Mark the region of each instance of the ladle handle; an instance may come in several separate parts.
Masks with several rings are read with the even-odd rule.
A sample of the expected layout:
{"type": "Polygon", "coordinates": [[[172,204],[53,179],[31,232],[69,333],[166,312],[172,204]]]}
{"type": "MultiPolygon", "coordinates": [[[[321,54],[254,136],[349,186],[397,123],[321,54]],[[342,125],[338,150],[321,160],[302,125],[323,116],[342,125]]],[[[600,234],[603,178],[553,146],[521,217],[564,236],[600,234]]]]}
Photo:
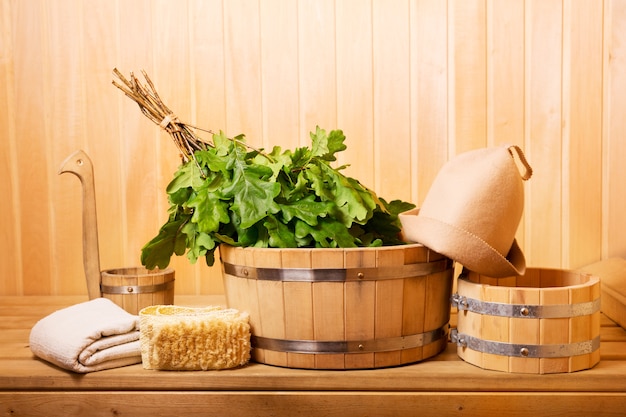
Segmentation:
{"type": "Polygon", "coordinates": [[[69,156],[62,164],[59,170],[59,174],[66,173],[71,173],[77,176],[82,183],[83,207],[82,221],[83,221],[82,231],[83,239],[83,261],[89,299],[101,297],[100,283],[101,279],[100,272],[99,252],[97,218],[93,166],[89,157],[83,150],[78,150],[69,156]]]}

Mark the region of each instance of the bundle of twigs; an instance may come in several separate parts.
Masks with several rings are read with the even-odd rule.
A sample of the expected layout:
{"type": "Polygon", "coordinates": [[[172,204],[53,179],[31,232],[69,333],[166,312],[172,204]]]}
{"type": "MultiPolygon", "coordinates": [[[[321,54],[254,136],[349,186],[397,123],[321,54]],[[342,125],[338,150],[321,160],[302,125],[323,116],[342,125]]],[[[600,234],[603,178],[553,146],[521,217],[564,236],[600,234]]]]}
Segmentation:
{"type": "Polygon", "coordinates": [[[194,151],[206,149],[207,146],[212,146],[211,142],[205,141],[193,132],[194,127],[180,121],[176,115],[163,103],[156,90],[154,85],[144,70],[142,72],[147,84],[143,86],[132,72],[129,81],[116,67],[113,72],[120,82],[113,80],[113,84],[125,93],[130,98],[138,104],[143,114],[166,131],[170,135],[178,149],[184,162],[194,159],[194,151]]]}

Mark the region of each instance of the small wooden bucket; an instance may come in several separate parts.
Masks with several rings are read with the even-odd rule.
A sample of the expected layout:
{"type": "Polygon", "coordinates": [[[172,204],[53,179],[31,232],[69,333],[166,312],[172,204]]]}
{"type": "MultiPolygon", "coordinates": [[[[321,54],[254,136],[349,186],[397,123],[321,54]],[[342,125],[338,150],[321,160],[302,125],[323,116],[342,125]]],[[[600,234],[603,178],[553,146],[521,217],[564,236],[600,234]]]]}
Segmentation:
{"type": "Polygon", "coordinates": [[[553,269],[528,268],[523,276],[496,279],[465,271],[458,279],[458,292],[452,297],[452,305],[458,307],[457,329],[451,331],[451,340],[457,343],[457,352],[460,358],[481,368],[507,372],[540,374],[573,372],[590,368],[600,361],[600,282],[598,277],[585,273],[553,269]]]}
{"type": "Polygon", "coordinates": [[[162,270],[157,269],[153,270],[148,270],[143,267],[130,267],[106,270],[101,272],[101,283],[100,288],[102,296],[111,300],[131,314],[138,314],[142,308],[154,305],[173,304],[174,298],[174,287],[175,273],[173,269],[169,268],[162,270]]]}
{"type": "Polygon", "coordinates": [[[222,245],[220,251],[228,306],[249,313],[252,333],[252,360],[262,363],[293,368],[322,369],[356,369],[388,367],[417,362],[435,355],[446,347],[450,312],[449,298],[451,294],[453,267],[451,260],[417,243],[379,248],[320,249],[279,249],[239,248],[222,245]]]}

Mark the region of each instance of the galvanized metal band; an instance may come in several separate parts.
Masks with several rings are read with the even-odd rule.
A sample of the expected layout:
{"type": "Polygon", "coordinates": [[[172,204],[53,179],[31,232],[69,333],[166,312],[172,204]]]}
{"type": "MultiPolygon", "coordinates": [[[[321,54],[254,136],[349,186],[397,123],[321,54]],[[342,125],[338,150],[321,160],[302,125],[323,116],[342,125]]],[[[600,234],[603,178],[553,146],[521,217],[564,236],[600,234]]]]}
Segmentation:
{"type": "Polygon", "coordinates": [[[394,351],[403,350],[424,346],[447,337],[447,331],[448,325],[446,324],[440,328],[428,332],[399,337],[354,341],[328,341],[306,340],[290,340],[270,338],[252,335],[251,341],[254,348],[283,352],[317,354],[356,353],[364,353],[394,351]]]}
{"type": "Polygon", "coordinates": [[[547,318],[564,318],[590,315],[600,311],[600,299],[583,303],[570,304],[546,305],[509,304],[483,301],[465,297],[458,294],[454,294],[451,299],[452,306],[457,307],[459,311],[468,311],[480,314],[494,316],[501,316],[515,318],[544,319],[547,318]]]}
{"type": "Polygon", "coordinates": [[[168,290],[174,288],[174,280],[170,280],[170,281],[159,284],[138,286],[132,285],[125,285],[117,286],[103,285],[101,284],[100,288],[102,294],[121,294],[125,295],[134,294],[140,294],[151,293],[168,290]]]}
{"type": "Polygon", "coordinates": [[[334,282],[400,279],[428,275],[452,269],[453,265],[451,259],[444,259],[439,261],[409,264],[397,266],[385,266],[370,268],[352,268],[342,269],[338,268],[328,269],[300,268],[262,268],[238,265],[223,263],[225,273],[236,277],[260,280],[277,281],[320,282],[334,282]]]}
{"type": "Polygon", "coordinates": [[[600,346],[600,336],[590,340],[567,344],[548,344],[544,345],[516,344],[484,340],[476,337],[460,333],[456,329],[452,329],[450,333],[451,341],[459,346],[480,352],[504,356],[515,357],[542,358],[558,358],[569,357],[591,353],[597,350],[600,346]]]}

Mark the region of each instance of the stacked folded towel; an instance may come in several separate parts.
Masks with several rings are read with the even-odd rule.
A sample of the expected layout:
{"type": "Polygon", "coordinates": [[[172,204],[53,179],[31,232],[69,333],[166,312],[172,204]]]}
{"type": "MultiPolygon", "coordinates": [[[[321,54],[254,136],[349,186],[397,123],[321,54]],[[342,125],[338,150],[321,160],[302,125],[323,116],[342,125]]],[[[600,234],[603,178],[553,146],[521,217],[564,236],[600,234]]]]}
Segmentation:
{"type": "Polygon", "coordinates": [[[128,313],[107,298],[97,298],[86,302],[78,304],[56,311],[37,322],[30,332],[30,348],[35,355],[62,368],[80,373],[84,373],[141,363],[141,353],[139,323],[139,317],[128,313]]]}
{"type": "Polygon", "coordinates": [[[213,306],[199,308],[162,305],[147,307],[140,311],[141,343],[142,362],[145,369],[171,370],[202,370],[231,368],[246,364],[250,357],[250,333],[249,316],[234,309],[225,309],[213,306]]]}

